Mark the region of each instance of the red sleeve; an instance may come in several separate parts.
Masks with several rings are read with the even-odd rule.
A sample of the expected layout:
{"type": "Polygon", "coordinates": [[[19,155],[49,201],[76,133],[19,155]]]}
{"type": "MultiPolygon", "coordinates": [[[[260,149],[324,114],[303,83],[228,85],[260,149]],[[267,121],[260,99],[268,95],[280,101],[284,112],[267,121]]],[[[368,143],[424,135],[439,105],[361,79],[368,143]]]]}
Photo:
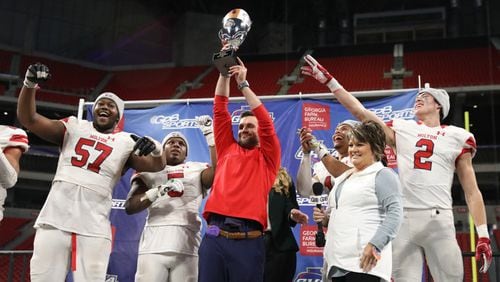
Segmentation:
{"type": "Polygon", "coordinates": [[[228,111],[228,98],[224,96],[216,95],[215,94],[213,111],[214,115],[214,137],[217,150],[217,156],[219,160],[221,155],[221,154],[235,142],[233,135],[231,117],[228,111]]]}
{"type": "Polygon", "coordinates": [[[28,144],[28,139],[26,135],[20,134],[15,134],[11,136],[9,141],[13,142],[17,142],[21,143],[28,144]]]}
{"type": "Polygon", "coordinates": [[[29,143],[27,135],[23,134],[14,134],[10,137],[9,142],[12,145],[7,145],[10,147],[5,148],[4,152],[9,148],[19,148],[23,153],[26,152],[29,147],[29,143]]]}
{"type": "Polygon", "coordinates": [[[257,119],[259,123],[259,128],[258,133],[259,137],[260,147],[269,165],[277,170],[279,169],[281,161],[281,149],[280,145],[279,140],[276,133],[273,122],[266,108],[265,108],[263,104],[252,110],[257,119]]]}
{"type": "Polygon", "coordinates": [[[64,128],[63,137],[65,134],[67,129],[66,128],[69,121],[70,117],[67,117],[59,120],[64,124],[64,128]]]}
{"type": "Polygon", "coordinates": [[[468,138],[465,143],[466,143],[460,154],[457,156],[456,160],[458,160],[463,154],[467,153],[471,153],[471,156],[474,157],[477,150],[477,146],[474,138],[472,136],[468,138]]]}

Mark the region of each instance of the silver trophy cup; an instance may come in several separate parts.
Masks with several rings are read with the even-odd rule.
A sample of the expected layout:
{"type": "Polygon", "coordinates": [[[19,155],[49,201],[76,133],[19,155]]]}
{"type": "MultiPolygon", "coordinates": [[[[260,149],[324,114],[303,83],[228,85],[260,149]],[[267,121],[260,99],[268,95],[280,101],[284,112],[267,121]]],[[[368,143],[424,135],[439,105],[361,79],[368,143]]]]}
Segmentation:
{"type": "Polygon", "coordinates": [[[252,23],[248,14],[244,9],[233,9],[226,14],[222,21],[223,26],[218,33],[219,38],[224,47],[220,52],[214,53],[212,59],[214,64],[220,73],[227,76],[228,74],[229,67],[238,64],[236,59],[235,52],[244,41],[251,27],[252,23]]]}

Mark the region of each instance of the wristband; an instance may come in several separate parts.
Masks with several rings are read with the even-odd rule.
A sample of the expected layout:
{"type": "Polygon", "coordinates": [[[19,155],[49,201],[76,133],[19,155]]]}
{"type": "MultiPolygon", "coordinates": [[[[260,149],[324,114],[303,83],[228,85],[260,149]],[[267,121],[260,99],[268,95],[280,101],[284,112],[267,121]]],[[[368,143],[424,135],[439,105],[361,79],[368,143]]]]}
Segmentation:
{"type": "Polygon", "coordinates": [[[319,160],[321,160],[324,156],[329,154],[329,152],[325,145],[321,144],[314,150],[318,156],[319,160]]]}
{"type": "Polygon", "coordinates": [[[26,88],[30,88],[31,89],[36,88],[37,84],[37,83],[29,81],[26,77],[23,82],[23,84],[26,88]]]}
{"type": "Polygon", "coordinates": [[[144,201],[146,199],[148,199],[150,202],[154,202],[158,197],[158,190],[156,189],[150,189],[144,193],[146,194],[139,200],[144,201]]]}
{"type": "Polygon", "coordinates": [[[208,146],[215,146],[214,134],[212,132],[205,135],[205,136],[208,146]]]}
{"type": "Polygon", "coordinates": [[[334,78],[332,78],[327,84],[326,82],[326,86],[333,92],[334,92],[339,89],[343,88],[343,86],[334,78]]]}
{"type": "Polygon", "coordinates": [[[248,87],[250,86],[247,80],[246,80],[242,81],[242,82],[238,84],[238,90],[242,91],[243,88],[248,87]]]}
{"type": "Polygon", "coordinates": [[[476,227],[477,232],[478,236],[478,237],[482,238],[481,237],[489,238],[489,236],[488,229],[486,224],[482,224],[482,225],[476,227]]]}

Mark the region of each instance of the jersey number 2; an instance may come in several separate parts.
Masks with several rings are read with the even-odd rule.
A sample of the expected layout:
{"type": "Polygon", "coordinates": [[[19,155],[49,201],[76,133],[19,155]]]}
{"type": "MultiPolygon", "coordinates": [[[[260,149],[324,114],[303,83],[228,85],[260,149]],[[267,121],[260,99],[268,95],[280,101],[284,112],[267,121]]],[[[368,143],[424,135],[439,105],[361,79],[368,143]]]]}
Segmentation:
{"type": "Polygon", "coordinates": [[[78,167],[83,167],[87,164],[87,169],[96,173],[100,173],[101,165],[105,160],[112,152],[113,148],[102,143],[98,142],[94,140],[84,138],[80,138],[75,148],[75,153],[80,157],[72,157],[71,160],[72,165],[78,167]],[[100,151],[100,153],[96,159],[92,162],[88,164],[90,154],[89,149],[94,149],[92,150],[100,151]],[[89,147],[88,150],[86,147],[89,147]]]}
{"type": "Polygon", "coordinates": [[[416,143],[416,147],[421,148],[421,149],[414,154],[414,168],[417,169],[431,170],[432,168],[432,162],[428,160],[424,160],[430,158],[433,154],[434,144],[432,140],[426,139],[421,139],[416,143]]]}

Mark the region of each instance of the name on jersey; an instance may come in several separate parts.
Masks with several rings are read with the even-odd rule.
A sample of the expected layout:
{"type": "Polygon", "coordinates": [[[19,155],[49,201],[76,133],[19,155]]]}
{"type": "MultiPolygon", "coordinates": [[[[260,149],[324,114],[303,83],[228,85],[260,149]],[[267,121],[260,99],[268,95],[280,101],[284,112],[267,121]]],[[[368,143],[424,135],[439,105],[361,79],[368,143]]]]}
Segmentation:
{"type": "Polygon", "coordinates": [[[115,138],[110,136],[108,136],[106,137],[93,134],[92,133],[89,137],[89,138],[103,143],[107,143],[109,141],[114,141],[115,138]]]}
{"type": "MultiPolygon", "coordinates": [[[[418,135],[417,133],[417,138],[421,138],[433,140],[437,140],[438,136],[436,135],[425,133],[419,133],[418,135]]],[[[438,133],[439,135],[439,132],[438,133]]]]}

